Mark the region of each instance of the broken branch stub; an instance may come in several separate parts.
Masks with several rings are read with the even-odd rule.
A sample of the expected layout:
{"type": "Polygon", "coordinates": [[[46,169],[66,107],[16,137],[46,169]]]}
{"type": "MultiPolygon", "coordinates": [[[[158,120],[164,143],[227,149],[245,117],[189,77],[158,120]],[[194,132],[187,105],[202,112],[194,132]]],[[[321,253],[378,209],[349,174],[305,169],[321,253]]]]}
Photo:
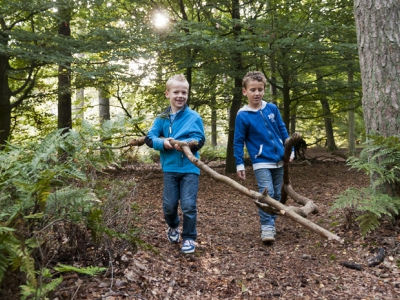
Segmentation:
{"type": "Polygon", "coordinates": [[[318,213],[318,209],[314,202],[308,198],[304,196],[300,195],[294,191],[290,182],[289,163],[291,153],[294,146],[301,138],[301,135],[298,133],[294,133],[290,138],[285,141],[284,164],[284,172],[283,183],[281,193],[281,203],[285,204],[289,196],[297,203],[303,205],[303,207],[299,209],[302,211],[300,215],[304,215],[308,216],[311,213],[315,214],[318,213]]]}

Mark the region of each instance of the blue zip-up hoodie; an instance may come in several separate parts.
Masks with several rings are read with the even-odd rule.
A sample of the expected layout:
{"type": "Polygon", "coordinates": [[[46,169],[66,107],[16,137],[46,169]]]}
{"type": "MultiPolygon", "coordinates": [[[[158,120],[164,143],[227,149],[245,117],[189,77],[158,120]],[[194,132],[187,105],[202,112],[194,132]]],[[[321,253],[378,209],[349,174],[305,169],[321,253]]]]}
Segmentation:
{"type": "Polygon", "coordinates": [[[169,106],[161,115],[157,116],[152,127],[146,136],[145,141],[148,146],[156,150],[160,151],[160,158],[163,171],[166,172],[191,173],[200,174],[200,170],[186,157],[184,153],[176,150],[177,149],[165,150],[164,147],[164,137],[166,138],[170,137],[176,140],[184,142],[196,141],[198,142],[197,146],[190,147],[193,153],[198,159],[199,156],[198,150],[204,145],[205,139],[203,124],[203,122],[199,114],[185,105],[176,115],[172,122],[170,115],[171,110],[169,106]]]}
{"type": "Polygon", "coordinates": [[[274,104],[262,101],[261,109],[253,109],[246,105],[240,109],[236,117],[234,137],[234,153],[237,171],[245,170],[244,159],[244,145],[246,145],[254,170],[262,168],[277,168],[283,166],[284,142],[289,136],[285,125],[281,117],[278,107],[274,104]]]}

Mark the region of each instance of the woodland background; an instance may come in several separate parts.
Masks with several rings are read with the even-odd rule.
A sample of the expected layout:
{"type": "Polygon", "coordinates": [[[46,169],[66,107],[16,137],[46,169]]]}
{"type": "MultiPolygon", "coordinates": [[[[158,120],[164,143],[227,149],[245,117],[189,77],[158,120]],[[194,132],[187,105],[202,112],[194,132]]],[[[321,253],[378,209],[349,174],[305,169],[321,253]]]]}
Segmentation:
{"type": "Polygon", "coordinates": [[[248,70],[260,70],[266,74],[270,88],[264,99],[278,104],[289,133],[299,132],[310,146],[322,147],[331,153],[341,149],[341,156],[350,159],[348,163],[369,176],[370,185],[351,189],[342,196],[338,193],[337,209],[350,209],[359,225],[363,236],[378,228],[384,218],[395,219],[399,209],[399,133],[400,77],[397,70],[400,57],[400,39],[397,25],[400,19],[400,4],[394,0],[259,1],[142,1],[62,0],[12,1],[0,0],[0,275],[4,292],[5,277],[13,278],[21,298],[42,298],[52,292],[63,281],[62,272],[74,272],[95,275],[104,270],[87,263],[76,269],[71,261],[58,265],[60,249],[68,242],[72,252],[87,244],[107,253],[117,244],[146,248],[133,221],[137,207],[130,200],[127,204],[125,192],[112,189],[98,175],[109,169],[120,169],[135,163],[157,163],[157,154],[143,147],[133,147],[129,142],[145,135],[152,121],[168,104],[164,96],[165,80],[173,74],[184,73],[190,84],[189,105],[203,116],[208,142],[202,150],[202,159],[207,162],[219,161],[227,175],[235,172],[232,144],[235,115],[245,101],[241,92],[241,80],[248,70]]]}

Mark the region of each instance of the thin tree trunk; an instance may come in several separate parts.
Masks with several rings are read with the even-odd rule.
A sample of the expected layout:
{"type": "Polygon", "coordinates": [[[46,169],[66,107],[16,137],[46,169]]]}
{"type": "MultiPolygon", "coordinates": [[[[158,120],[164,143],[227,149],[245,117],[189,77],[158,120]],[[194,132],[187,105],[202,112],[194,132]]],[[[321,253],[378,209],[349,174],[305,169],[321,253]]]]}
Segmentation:
{"type": "Polygon", "coordinates": [[[99,118],[101,125],[104,121],[109,120],[110,120],[110,106],[109,95],[107,91],[102,88],[99,88],[98,90],[99,110],[99,118]]]}
{"type": "MultiPolygon", "coordinates": [[[[348,111],[348,155],[352,156],[355,154],[356,150],[355,126],[355,115],[354,111],[355,107],[354,98],[354,93],[352,88],[352,91],[349,96],[348,111]]],[[[349,65],[349,69],[347,73],[348,75],[348,84],[351,88],[353,85],[354,77],[354,73],[351,65],[349,65]]]]}
{"type": "Polygon", "coordinates": [[[4,55],[0,55],[0,149],[2,149],[6,142],[9,137],[11,125],[11,101],[10,103],[11,95],[11,91],[8,85],[8,77],[7,73],[9,64],[8,63],[8,57],[4,55]]]}
{"type": "MultiPolygon", "coordinates": [[[[65,129],[64,132],[65,132],[72,128],[72,118],[71,83],[70,64],[66,63],[63,65],[59,65],[58,70],[58,129],[65,129]]],[[[70,24],[70,18],[71,20],[70,12],[68,9],[60,7],[59,9],[61,20],[62,20],[58,28],[58,34],[67,38],[71,37],[70,24]]],[[[69,53],[62,53],[65,55],[69,55],[69,53]]]]}
{"type": "Polygon", "coordinates": [[[271,98],[272,96],[271,102],[277,105],[278,91],[276,84],[276,77],[275,72],[276,74],[275,58],[273,57],[270,58],[271,76],[271,82],[270,86],[271,98]]]}
{"type": "Polygon", "coordinates": [[[335,144],[333,128],[330,108],[329,103],[325,96],[325,92],[322,72],[320,70],[316,70],[316,73],[317,85],[321,95],[320,102],[322,107],[322,111],[324,119],[325,130],[327,139],[327,149],[328,151],[332,151],[337,150],[337,146],[335,144]]]}
{"type": "Polygon", "coordinates": [[[283,82],[282,92],[283,94],[283,109],[282,118],[286,126],[287,131],[289,132],[290,126],[290,101],[291,103],[290,97],[290,93],[289,78],[288,69],[285,65],[282,78],[283,82]]]}
{"type": "Polygon", "coordinates": [[[76,93],[76,104],[74,108],[75,113],[74,114],[74,119],[79,121],[80,123],[84,118],[84,88],[79,88],[76,93]]]}
{"type": "MultiPolygon", "coordinates": [[[[226,173],[236,173],[236,164],[233,151],[234,131],[237,112],[238,112],[241,106],[242,100],[242,77],[239,77],[243,70],[242,57],[241,52],[237,51],[234,56],[235,68],[234,88],[234,92],[232,102],[229,113],[229,127],[227,148],[226,163],[226,173]]],[[[240,20],[240,5],[238,0],[232,0],[232,18],[235,20],[240,20]]],[[[241,26],[238,26],[239,22],[235,22],[235,26],[233,27],[233,31],[235,39],[238,39],[241,34],[241,26]]]]}
{"type": "Polygon", "coordinates": [[[214,93],[211,98],[211,143],[213,147],[216,147],[217,145],[217,140],[218,136],[217,131],[217,117],[216,100],[216,96],[214,93]]]}

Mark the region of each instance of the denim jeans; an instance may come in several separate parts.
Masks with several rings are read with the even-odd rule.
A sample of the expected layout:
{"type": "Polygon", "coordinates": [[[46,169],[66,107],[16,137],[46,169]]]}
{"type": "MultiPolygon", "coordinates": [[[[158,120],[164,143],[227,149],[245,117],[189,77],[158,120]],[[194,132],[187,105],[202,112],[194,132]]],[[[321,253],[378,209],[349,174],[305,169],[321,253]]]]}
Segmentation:
{"type": "Polygon", "coordinates": [[[186,173],[166,172],[164,175],[163,202],[163,206],[164,218],[169,227],[176,228],[179,226],[180,222],[178,211],[179,199],[183,217],[183,228],[181,236],[183,240],[187,239],[196,240],[197,236],[196,224],[197,220],[197,197],[199,181],[199,175],[191,173],[186,173]]]}
{"type": "MultiPolygon", "coordinates": [[[[266,168],[254,170],[255,174],[258,184],[260,194],[267,188],[268,190],[268,195],[275,200],[280,201],[281,199],[281,188],[283,180],[283,171],[284,173],[283,167],[278,168],[268,169],[266,168]]],[[[259,208],[259,213],[261,226],[261,230],[275,230],[275,221],[277,216],[269,214],[260,209],[259,208]]]]}

